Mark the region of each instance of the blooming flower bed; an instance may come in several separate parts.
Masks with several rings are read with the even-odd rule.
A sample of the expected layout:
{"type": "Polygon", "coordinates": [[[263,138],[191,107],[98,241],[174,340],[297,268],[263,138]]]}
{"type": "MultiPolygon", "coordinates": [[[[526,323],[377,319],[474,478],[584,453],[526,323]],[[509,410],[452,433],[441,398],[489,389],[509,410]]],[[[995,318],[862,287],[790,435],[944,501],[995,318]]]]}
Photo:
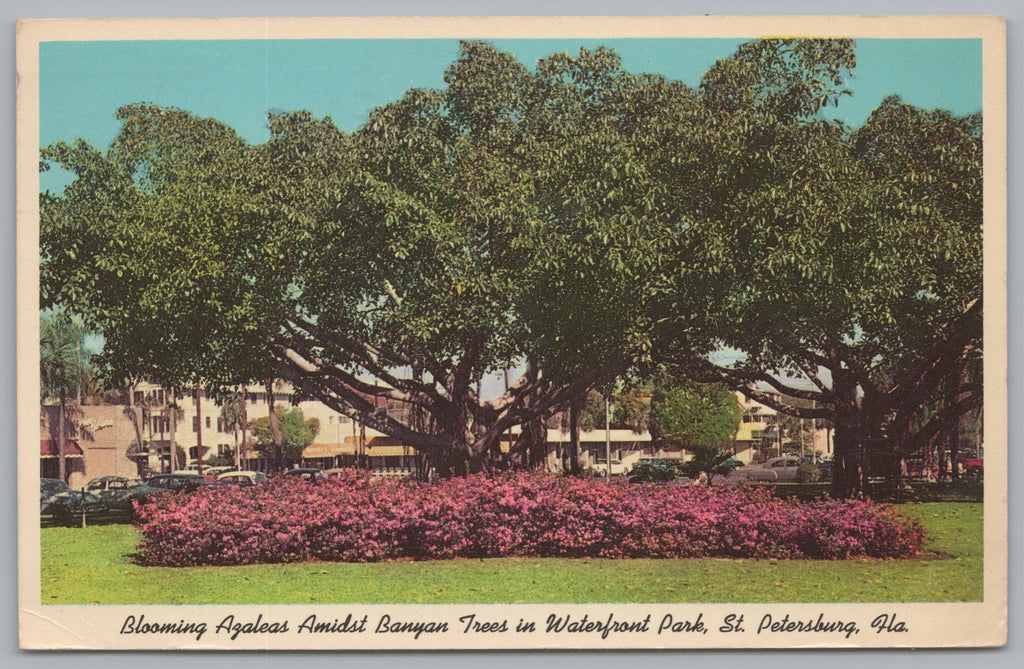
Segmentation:
{"type": "Polygon", "coordinates": [[[364,478],[355,473],[318,485],[283,477],[252,488],[222,488],[164,496],[138,508],[141,559],[147,564],[168,566],[279,563],[314,560],[360,562],[406,559],[444,559],[474,557],[533,557],[674,558],[705,557],[794,558],[904,557],[919,552],[924,537],[920,527],[889,508],[866,501],[827,501],[808,503],[776,499],[769,489],[741,486],[691,487],[607,482],[537,474],[477,475],[428,484],[364,478]]]}

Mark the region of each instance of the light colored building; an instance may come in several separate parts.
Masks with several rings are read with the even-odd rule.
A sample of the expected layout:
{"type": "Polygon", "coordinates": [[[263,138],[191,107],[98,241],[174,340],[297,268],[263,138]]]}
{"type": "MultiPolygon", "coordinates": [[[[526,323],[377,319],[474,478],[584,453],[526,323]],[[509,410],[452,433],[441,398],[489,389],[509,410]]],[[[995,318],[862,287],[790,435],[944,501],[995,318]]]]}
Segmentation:
{"type": "MultiPolygon", "coordinates": [[[[69,482],[75,486],[102,475],[136,476],[171,470],[170,449],[173,442],[187,453],[187,463],[177,462],[178,468],[196,464],[201,436],[203,460],[215,455],[229,458],[233,464],[261,469],[267,466],[252,449],[252,433],[245,432],[247,462],[239,462],[243,454],[241,427],[228,425],[222,415],[222,404],[215,398],[201,392],[197,411],[195,391],[177,399],[178,415],[172,419],[172,399],[168,390],[155,384],[141,383],[131,390],[129,405],[82,406],[73,410],[76,414],[66,450],[69,482]]],[[[304,400],[295,403],[292,388],[280,383],[274,387],[273,401],[276,405],[297,406],[306,418],[317,418],[320,430],[312,443],[304,450],[301,464],[326,468],[360,466],[385,474],[405,475],[425,466],[422,458],[410,447],[396,439],[366,427],[319,402],[304,400]]],[[[612,459],[621,461],[628,471],[640,458],[690,458],[685,450],[668,448],[653,441],[649,432],[636,433],[627,429],[603,430],[581,431],[579,462],[584,469],[607,460],[606,440],[610,437],[612,459]]],[[[732,443],[722,445],[744,463],[779,453],[778,411],[737,394],[742,418],[732,443]]],[[[41,476],[56,477],[55,407],[45,405],[42,409],[40,454],[41,476]]],[[[266,387],[253,385],[244,391],[247,424],[268,415],[266,387]]],[[[567,431],[548,429],[548,469],[561,471],[562,457],[571,439],[567,431]]],[[[810,441],[818,451],[825,451],[828,437],[823,430],[814,430],[810,441]]],[[[501,449],[506,452],[519,435],[518,427],[501,437],[501,449]]],[[[400,405],[386,407],[397,418],[407,418],[408,408],[400,405]]]]}
{"type": "MultiPolygon", "coordinates": [[[[780,455],[785,451],[794,451],[799,453],[800,447],[786,446],[795,436],[786,434],[781,422],[789,418],[772,408],[748,398],[737,391],[737,401],[741,409],[741,422],[735,438],[735,452],[737,459],[747,463],[751,462],[759,457],[763,458],[780,455]]],[[[808,419],[799,422],[796,429],[800,436],[798,443],[802,442],[805,453],[809,455],[816,452],[825,457],[831,457],[831,440],[829,431],[816,425],[815,421],[808,419]]],[[[764,386],[758,389],[785,403],[785,398],[764,386]]]]}
{"type": "MultiPolygon", "coordinates": [[[[131,478],[139,478],[148,463],[148,452],[139,446],[137,425],[125,405],[86,405],[69,409],[68,436],[65,448],[67,483],[74,488],[81,487],[90,480],[99,476],[116,475],[131,478]]],[[[44,478],[59,478],[57,447],[57,407],[48,405],[41,408],[40,460],[40,475],[44,478]]]]}
{"type": "MultiPolygon", "coordinates": [[[[246,459],[255,459],[258,455],[252,451],[252,434],[238,425],[231,425],[222,415],[223,403],[200,390],[197,405],[195,389],[186,394],[177,398],[178,414],[175,420],[174,442],[186,452],[189,466],[196,463],[201,443],[203,459],[218,456],[232,459],[237,465],[245,450],[246,459]]],[[[150,445],[150,467],[156,471],[166,470],[169,465],[168,455],[171,442],[170,394],[160,386],[142,383],[133,390],[132,403],[138,413],[145,415],[143,421],[146,431],[142,439],[150,445]]],[[[319,424],[319,432],[313,443],[322,445],[342,442],[348,437],[359,434],[361,427],[346,416],[317,401],[303,400],[296,402],[293,389],[285,384],[275,384],[273,391],[273,405],[295,406],[301,410],[305,419],[316,418],[319,424]]],[[[244,388],[245,414],[247,425],[269,415],[268,393],[264,385],[254,385],[244,388]]],[[[384,436],[374,432],[370,436],[384,436]]]]}
{"type": "Polygon", "coordinates": [[[734,440],[734,457],[743,462],[748,464],[756,460],[759,452],[766,453],[773,447],[777,446],[779,439],[778,414],[776,410],[748,398],[741,393],[737,392],[736,397],[741,410],[741,421],[734,440]]]}

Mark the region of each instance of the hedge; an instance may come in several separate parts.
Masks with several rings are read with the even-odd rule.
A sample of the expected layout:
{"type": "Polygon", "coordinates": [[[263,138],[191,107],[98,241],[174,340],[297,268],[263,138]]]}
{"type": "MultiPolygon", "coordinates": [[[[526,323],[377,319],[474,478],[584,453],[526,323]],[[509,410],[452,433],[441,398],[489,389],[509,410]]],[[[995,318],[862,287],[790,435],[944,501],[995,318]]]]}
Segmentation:
{"type": "Polygon", "coordinates": [[[514,557],[688,558],[693,557],[795,558],[905,557],[919,552],[924,536],[919,525],[898,515],[893,509],[866,501],[801,501],[776,499],[769,488],[745,486],[686,487],[677,485],[633,484],[535,474],[475,475],[433,483],[370,479],[354,471],[319,485],[284,477],[250,488],[218,488],[162,496],[137,508],[141,560],[146,564],[170,566],[335,561],[358,562],[410,559],[514,557]]]}

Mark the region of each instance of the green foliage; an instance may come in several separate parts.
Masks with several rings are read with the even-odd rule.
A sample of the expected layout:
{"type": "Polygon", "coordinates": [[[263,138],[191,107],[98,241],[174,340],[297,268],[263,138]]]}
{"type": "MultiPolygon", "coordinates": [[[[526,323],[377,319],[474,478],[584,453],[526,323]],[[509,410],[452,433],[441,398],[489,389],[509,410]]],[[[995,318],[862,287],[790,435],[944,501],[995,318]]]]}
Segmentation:
{"type": "Polygon", "coordinates": [[[648,304],[656,293],[643,277],[656,276],[678,215],[674,203],[660,210],[646,173],[641,124],[654,123],[652,102],[678,100],[690,93],[659,79],[626,74],[614,53],[604,49],[550,57],[530,73],[511,56],[482,43],[465,42],[459,59],[446,71],[443,90],[417,90],[372,111],[366,125],[350,135],[304,111],[270,115],[270,141],[250,147],[219,121],[150,105],[132,105],[117,112],[123,128],[106,155],[85,144],[55,144],[42,150],[43,163],[68,169],[77,177],[64,192],[41,195],[43,303],[73,305],[105,333],[104,362],[119,375],[183,386],[198,382],[213,391],[273,377],[434,455],[485,458],[498,434],[600,384],[650,354],[648,304]],[[483,374],[525,362],[528,374],[503,401],[482,404],[472,387],[483,374]],[[437,418],[431,433],[377,413],[371,394],[418,404],[437,418]],[[395,373],[409,367],[432,377],[425,383],[395,373]]]}
{"type": "MultiPolygon", "coordinates": [[[[650,414],[650,393],[642,389],[628,388],[612,391],[609,399],[610,405],[609,428],[614,429],[629,429],[638,434],[647,430],[650,414]]],[[[606,413],[605,394],[597,390],[592,390],[588,394],[580,415],[580,426],[582,431],[603,430],[606,424],[606,413]]]]}
{"type": "Polygon", "coordinates": [[[821,477],[821,470],[812,464],[803,464],[798,467],[795,480],[798,483],[813,483],[819,481],[821,477]]]}
{"type": "Polygon", "coordinates": [[[696,479],[704,474],[709,486],[716,475],[725,476],[739,465],[733,458],[731,452],[725,452],[717,446],[701,445],[692,449],[693,457],[682,465],[682,473],[691,478],[696,479]]]}
{"type": "MultiPolygon", "coordinates": [[[[893,97],[885,100],[860,129],[821,119],[815,112],[846,91],[847,74],[856,65],[850,40],[765,40],[741,46],[733,57],[720,62],[704,76],[699,93],[707,114],[706,126],[689,137],[665,138],[678,159],[668,163],[663,178],[674,198],[691,203],[679,267],[685,268],[695,243],[710,262],[704,271],[713,276],[702,312],[683,309],[671,298],[665,299],[658,356],[699,377],[724,381],[783,412],[832,423],[836,430],[837,464],[836,495],[865,493],[862,467],[853,461],[864,439],[899,439],[898,449],[907,453],[935,439],[959,415],[981,404],[980,384],[963,380],[981,352],[982,198],[980,117],[919,110],[893,97]],[[713,365],[698,334],[712,331],[720,345],[742,353],[737,364],[713,365]],[[814,405],[802,407],[774,403],[761,391],[766,387],[814,405]],[[952,382],[960,400],[941,407],[952,382]]],[[[684,268],[674,275],[675,290],[688,295],[691,277],[684,268]]]]}
{"type": "Polygon", "coordinates": [[[628,480],[632,483],[656,483],[669,482],[675,480],[680,472],[678,468],[674,466],[663,462],[649,461],[640,461],[629,471],[628,480]]]}
{"type": "MultiPolygon", "coordinates": [[[[320,429],[319,420],[315,417],[306,419],[301,409],[297,407],[286,408],[282,405],[277,405],[274,410],[281,430],[283,455],[286,461],[295,462],[301,458],[302,450],[314,441],[320,429]]],[[[276,454],[269,417],[260,417],[248,424],[257,449],[267,458],[275,460],[276,454]]]]}
{"type": "Polygon", "coordinates": [[[40,374],[42,399],[56,399],[62,395],[66,397],[76,395],[76,390],[83,390],[91,384],[95,376],[95,371],[91,363],[93,353],[85,345],[84,341],[87,331],[82,321],[61,310],[40,312],[40,374]]]}
{"type": "Polygon", "coordinates": [[[703,384],[667,379],[655,387],[651,405],[651,416],[654,435],[665,443],[697,451],[701,449],[716,449],[735,435],[741,416],[740,408],[732,391],[720,384],[703,384]]]}
{"type": "Polygon", "coordinates": [[[212,467],[231,466],[235,465],[233,454],[229,452],[228,453],[217,455],[210,455],[203,460],[204,466],[212,467]]]}
{"type": "Polygon", "coordinates": [[[232,393],[222,399],[221,406],[220,417],[225,431],[233,431],[239,429],[242,425],[243,419],[246,414],[245,406],[241,394],[237,393],[232,393]]]}
{"type": "MultiPolygon", "coordinates": [[[[269,115],[270,140],[252,147],[219,121],[146,104],[119,109],[123,128],[106,154],[82,141],[43,148],[42,167],[64,167],[76,176],[64,192],[40,195],[41,304],[70,308],[105,335],[103,362],[114,376],[144,378],[180,388],[199,382],[212,391],[274,378],[428,454],[443,472],[487,468],[499,435],[627,374],[643,375],[667,363],[687,375],[750,389],[766,383],[815,405],[788,411],[836,425],[838,493],[859,494],[845,473],[857,439],[899,435],[907,451],[934,439],[948,422],[981,404],[980,384],[966,372],[981,360],[981,118],[922,111],[890,97],[856,130],[817,114],[844,94],[856,57],[851,39],[765,39],[744,44],[709,70],[696,90],[660,76],[625,72],[615,52],[602,48],[543,58],[533,71],[488,44],[465,41],[440,90],[414,90],[372,111],[365,125],[349,134],[305,111],[269,115]],[[517,366],[527,371],[502,398],[482,402],[476,390],[482,375],[517,366]],[[433,417],[432,426],[406,424],[377,410],[379,400],[405,401],[433,417]],[[707,357],[725,346],[743,354],[737,366],[717,367],[707,357]],[[810,378],[814,390],[795,389],[779,379],[810,378]]],[[[697,448],[728,439],[729,410],[714,398],[667,393],[652,417],[671,441],[697,448]]],[[[643,401],[624,401],[621,425],[642,426],[643,401]]]]}

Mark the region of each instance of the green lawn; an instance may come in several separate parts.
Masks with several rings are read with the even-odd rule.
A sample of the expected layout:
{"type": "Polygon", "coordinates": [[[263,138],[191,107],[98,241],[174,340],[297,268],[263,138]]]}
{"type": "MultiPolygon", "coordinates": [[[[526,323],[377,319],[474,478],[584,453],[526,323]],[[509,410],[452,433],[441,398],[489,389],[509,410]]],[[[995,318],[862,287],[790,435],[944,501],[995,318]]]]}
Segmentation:
{"type": "Polygon", "coordinates": [[[367,564],[314,563],[233,567],[166,568],[140,567],[131,561],[137,537],[133,527],[125,525],[42,529],[42,603],[64,604],[397,603],[716,602],[951,601],[979,601],[982,597],[982,505],[977,503],[902,504],[900,512],[919,518],[930,536],[924,555],[908,560],[795,561],[710,559],[672,560],[503,559],[367,564]]]}

